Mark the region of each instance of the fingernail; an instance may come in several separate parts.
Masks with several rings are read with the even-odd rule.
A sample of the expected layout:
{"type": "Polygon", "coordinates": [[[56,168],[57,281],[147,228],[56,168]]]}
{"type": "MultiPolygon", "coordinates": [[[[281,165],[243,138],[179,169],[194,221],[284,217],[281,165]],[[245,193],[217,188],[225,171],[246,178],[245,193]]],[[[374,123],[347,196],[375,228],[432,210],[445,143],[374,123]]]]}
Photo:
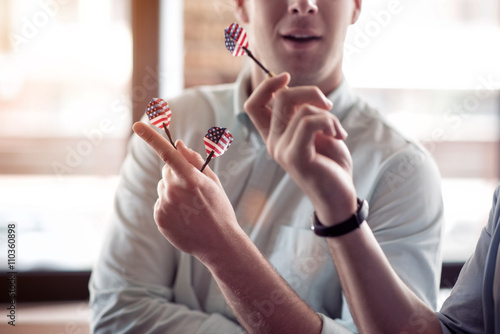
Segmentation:
{"type": "Polygon", "coordinates": [[[327,105],[330,109],[333,107],[333,102],[329,99],[325,97],[325,98],[324,100],[327,105]]]}
{"type": "Polygon", "coordinates": [[[348,136],[348,134],[346,130],[342,127],[340,127],[341,132],[344,138],[347,138],[348,136]]]}
{"type": "Polygon", "coordinates": [[[344,140],[347,138],[348,134],[347,132],[340,123],[335,122],[334,125],[335,130],[337,134],[335,137],[339,139],[344,140]]]}
{"type": "Polygon", "coordinates": [[[281,78],[279,79],[288,78],[289,76],[289,74],[287,72],[284,72],[280,73],[277,77],[281,78]]]}
{"type": "Polygon", "coordinates": [[[142,130],[141,122],[135,122],[133,126],[133,130],[136,134],[140,136],[141,135],[144,133],[143,128],[142,130]]]}

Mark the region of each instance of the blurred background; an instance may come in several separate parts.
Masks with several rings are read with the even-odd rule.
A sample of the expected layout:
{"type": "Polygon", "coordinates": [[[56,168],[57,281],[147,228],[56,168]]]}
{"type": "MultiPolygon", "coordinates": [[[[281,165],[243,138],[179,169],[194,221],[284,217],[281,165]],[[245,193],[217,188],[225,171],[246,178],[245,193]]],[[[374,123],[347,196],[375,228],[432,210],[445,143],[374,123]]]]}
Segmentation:
{"type": "MultiPolygon", "coordinates": [[[[233,21],[232,0],[197,1],[193,0],[58,0],[0,0],[0,255],[1,290],[7,292],[7,224],[16,224],[16,261],[19,322],[16,332],[37,333],[88,331],[87,281],[107,228],[120,166],[125,154],[132,123],[142,115],[148,101],[155,96],[166,98],[176,95],[185,87],[233,81],[247,58],[232,58],[223,45],[223,29],[233,21]]],[[[381,110],[404,132],[416,137],[433,154],[441,171],[446,219],[443,272],[443,299],[464,262],[472,253],[480,231],[487,220],[493,192],[500,176],[500,5],[498,0],[372,0],[364,1],[361,19],[350,28],[346,41],[344,67],[346,78],[355,91],[381,110]]],[[[6,294],[0,292],[2,305],[7,302],[6,294]]],[[[0,331],[11,329],[0,323],[0,331]]]]}

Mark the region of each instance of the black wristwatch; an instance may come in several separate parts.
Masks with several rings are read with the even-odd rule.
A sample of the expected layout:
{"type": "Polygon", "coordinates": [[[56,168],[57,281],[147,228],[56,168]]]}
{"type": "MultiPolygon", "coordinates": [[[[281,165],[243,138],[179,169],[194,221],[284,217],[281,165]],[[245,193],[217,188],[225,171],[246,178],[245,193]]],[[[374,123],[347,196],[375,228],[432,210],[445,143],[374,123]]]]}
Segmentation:
{"type": "Polygon", "coordinates": [[[358,198],[357,200],[358,204],[358,208],[351,218],[339,224],[332,226],[325,226],[321,224],[317,217],[316,212],[314,213],[311,224],[311,228],[316,235],[324,237],[335,237],[343,235],[348,233],[354,230],[360,226],[366,219],[368,215],[369,209],[368,202],[365,200],[361,200],[358,198]]]}

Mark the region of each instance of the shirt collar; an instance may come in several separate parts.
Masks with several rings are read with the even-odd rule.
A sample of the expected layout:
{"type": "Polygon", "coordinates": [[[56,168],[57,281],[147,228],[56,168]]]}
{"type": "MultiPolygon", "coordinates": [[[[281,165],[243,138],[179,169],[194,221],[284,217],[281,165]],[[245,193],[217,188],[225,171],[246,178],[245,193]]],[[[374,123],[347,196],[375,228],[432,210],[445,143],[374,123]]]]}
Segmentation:
{"type": "Polygon", "coordinates": [[[350,87],[344,76],[342,81],[338,87],[334,91],[327,96],[333,103],[332,113],[339,118],[342,122],[342,120],[350,109],[351,109],[357,100],[356,96],[350,87]]]}

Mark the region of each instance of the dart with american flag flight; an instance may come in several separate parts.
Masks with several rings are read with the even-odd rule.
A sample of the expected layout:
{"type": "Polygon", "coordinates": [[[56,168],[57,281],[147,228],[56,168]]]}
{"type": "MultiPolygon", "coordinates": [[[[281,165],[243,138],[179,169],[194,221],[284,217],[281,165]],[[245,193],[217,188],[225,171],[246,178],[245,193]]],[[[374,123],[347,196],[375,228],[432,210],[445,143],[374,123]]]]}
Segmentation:
{"type": "Polygon", "coordinates": [[[204,138],[204,142],[206,151],[208,155],[206,161],[200,169],[201,173],[208,164],[213,157],[217,157],[221,155],[226,152],[229,146],[233,142],[233,137],[230,132],[226,128],[216,127],[211,127],[207,132],[204,138]]]}
{"type": "Polygon", "coordinates": [[[225,44],[226,48],[230,51],[233,56],[240,56],[246,53],[249,57],[257,63],[265,72],[269,77],[275,77],[274,73],[265,68],[261,62],[256,59],[252,53],[248,48],[249,44],[246,31],[237,23],[233,23],[225,29],[225,44]]]}
{"type": "Polygon", "coordinates": [[[172,139],[168,128],[170,124],[171,116],[171,111],[167,103],[163,99],[159,98],[152,98],[148,105],[146,109],[146,113],[151,124],[159,128],[163,128],[173,147],[176,148],[176,147],[172,139]]]}

